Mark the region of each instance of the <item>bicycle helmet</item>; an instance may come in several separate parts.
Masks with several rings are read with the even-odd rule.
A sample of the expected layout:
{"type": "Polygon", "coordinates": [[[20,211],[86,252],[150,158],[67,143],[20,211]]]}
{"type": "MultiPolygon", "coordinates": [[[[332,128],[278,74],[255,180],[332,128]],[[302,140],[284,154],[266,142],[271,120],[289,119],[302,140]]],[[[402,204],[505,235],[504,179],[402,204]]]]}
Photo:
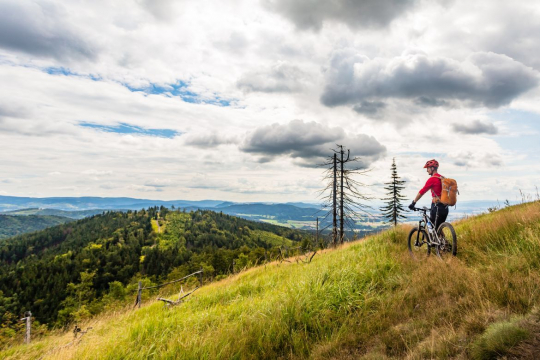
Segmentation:
{"type": "Polygon", "coordinates": [[[438,168],[439,166],[439,162],[434,159],[427,161],[424,167],[425,168],[433,167],[438,168]]]}

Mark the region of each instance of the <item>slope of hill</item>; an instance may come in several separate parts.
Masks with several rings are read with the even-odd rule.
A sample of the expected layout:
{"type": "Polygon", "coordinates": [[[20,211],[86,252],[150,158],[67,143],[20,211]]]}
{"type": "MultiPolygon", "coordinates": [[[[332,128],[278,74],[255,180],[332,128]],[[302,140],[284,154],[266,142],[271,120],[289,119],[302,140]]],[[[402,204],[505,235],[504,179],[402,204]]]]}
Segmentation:
{"type": "Polygon", "coordinates": [[[406,226],[374,236],[337,250],[317,255],[310,264],[292,263],[254,268],[219,282],[204,287],[187,302],[170,310],[150,300],[139,310],[127,310],[90,320],[84,326],[94,327],[76,346],[64,347],[74,337],[69,333],[46,337],[28,346],[17,346],[0,353],[3,358],[89,359],[96,358],[118,359],[171,358],[185,359],[204,358],[272,359],[277,358],[351,359],[424,358],[466,358],[487,359],[501,357],[535,359],[539,356],[540,312],[540,202],[519,205],[456,223],[459,245],[458,257],[447,263],[431,258],[421,263],[411,260],[406,249],[406,238],[409,230],[406,226]]]}
{"type": "Polygon", "coordinates": [[[102,213],[109,210],[98,209],[73,211],[67,211],[55,209],[29,208],[27,209],[22,209],[3,212],[0,212],[2,214],[13,216],[25,216],[32,215],[53,216],[57,216],[69,218],[74,219],[81,219],[102,213]]]}
{"type": "Polygon", "coordinates": [[[30,308],[41,323],[63,326],[66,322],[101,312],[107,304],[106,296],[112,288],[121,294],[141,280],[147,284],[166,280],[170,276],[181,277],[204,267],[206,277],[221,276],[229,273],[234,261],[241,267],[251,266],[264,257],[265,251],[280,245],[289,245],[302,239],[303,234],[297,231],[262,223],[253,222],[209,211],[198,211],[190,213],[154,208],[132,212],[111,212],[33,233],[3,240],[0,244],[0,321],[3,327],[13,327],[13,315],[30,308]]]}
{"type": "Polygon", "coordinates": [[[13,216],[0,214],[0,240],[18,235],[36,231],[72,221],[72,219],[66,217],[49,215],[41,215],[13,216]]]}

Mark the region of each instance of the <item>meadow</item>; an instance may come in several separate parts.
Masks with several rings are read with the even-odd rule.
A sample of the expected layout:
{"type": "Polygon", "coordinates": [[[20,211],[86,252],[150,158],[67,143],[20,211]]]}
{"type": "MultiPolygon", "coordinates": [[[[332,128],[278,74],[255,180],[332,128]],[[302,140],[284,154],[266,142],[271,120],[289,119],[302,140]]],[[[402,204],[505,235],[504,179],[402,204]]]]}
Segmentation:
{"type": "Polygon", "coordinates": [[[428,358],[489,359],[501,357],[534,359],[540,357],[540,201],[513,206],[454,223],[458,237],[458,256],[445,263],[434,257],[421,262],[412,260],[407,251],[406,240],[411,227],[404,225],[338,248],[319,252],[310,263],[273,263],[250,269],[203,287],[184,303],[170,309],[155,300],[147,299],[141,309],[127,308],[101,315],[80,326],[84,329],[93,327],[87,334],[75,341],[71,332],[61,332],[35,340],[29,345],[18,345],[0,352],[0,359],[207,359],[389,359],[393,358],[422,359],[428,358]]]}

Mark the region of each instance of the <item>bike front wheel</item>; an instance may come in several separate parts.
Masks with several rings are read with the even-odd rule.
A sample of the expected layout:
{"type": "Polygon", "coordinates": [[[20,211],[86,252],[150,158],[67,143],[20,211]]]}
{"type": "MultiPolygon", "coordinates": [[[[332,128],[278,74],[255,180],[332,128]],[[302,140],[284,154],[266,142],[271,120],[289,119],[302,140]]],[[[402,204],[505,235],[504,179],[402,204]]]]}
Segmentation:
{"type": "Polygon", "coordinates": [[[430,254],[431,250],[428,241],[428,236],[425,230],[415,227],[410,231],[408,238],[408,246],[409,252],[413,259],[417,260],[421,260],[427,258],[430,254]]]}
{"type": "Polygon", "coordinates": [[[438,227],[437,233],[439,238],[440,244],[437,248],[437,254],[441,259],[445,259],[450,258],[457,255],[457,238],[456,233],[453,227],[450,223],[444,222],[438,227]]]}

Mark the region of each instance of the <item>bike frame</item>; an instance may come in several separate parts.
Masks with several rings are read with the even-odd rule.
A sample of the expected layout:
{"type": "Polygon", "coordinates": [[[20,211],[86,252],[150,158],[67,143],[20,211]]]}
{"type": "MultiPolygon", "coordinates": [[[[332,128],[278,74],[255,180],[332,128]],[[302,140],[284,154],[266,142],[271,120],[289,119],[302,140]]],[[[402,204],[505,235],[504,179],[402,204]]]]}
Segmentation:
{"type": "Polygon", "coordinates": [[[423,230],[427,234],[428,238],[428,245],[441,245],[441,242],[439,238],[437,233],[437,229],[433,229],[436,230],[431,234],[429,230],[427,228],[428,219],[427,212],[427,208],[420,209],[422,208],[415,208],[416,211],[422,211],[422,219],[419,220],[419,226],[418,224],[419,231],[417,232],[417,236],[416,243],[418,244],[421,231],[423,230]],[[433,238],[433,234],[434,234],[435,239],[433,238]]]}

